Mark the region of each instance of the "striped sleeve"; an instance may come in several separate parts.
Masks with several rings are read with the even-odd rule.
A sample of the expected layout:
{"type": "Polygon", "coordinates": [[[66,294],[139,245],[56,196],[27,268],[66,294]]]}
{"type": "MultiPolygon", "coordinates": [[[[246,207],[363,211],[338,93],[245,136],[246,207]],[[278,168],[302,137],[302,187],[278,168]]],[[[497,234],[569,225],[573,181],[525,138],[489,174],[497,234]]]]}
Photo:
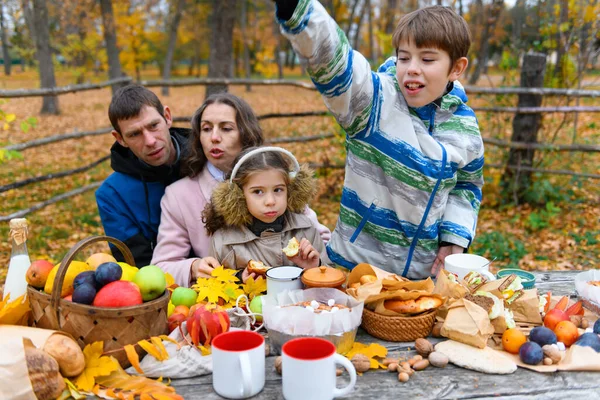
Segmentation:
{"type": "Polygon", "coordinates": [[[377,75],[373,73],[367,60],[359,53],[352,49],[346,36],[337,24],[327,13],[323,6],[317,0],[300,0],[291,18],[287,21],[279,20],[283,34],[290,40],[295,51],[306,65],[309,74],[316,87],[322,95],[327,106],[342,127],[350,137],[365,131],[368,126],[373,106],[376,102],[375,96],[378,92],[375,88],[380,84],[377,75]]]}

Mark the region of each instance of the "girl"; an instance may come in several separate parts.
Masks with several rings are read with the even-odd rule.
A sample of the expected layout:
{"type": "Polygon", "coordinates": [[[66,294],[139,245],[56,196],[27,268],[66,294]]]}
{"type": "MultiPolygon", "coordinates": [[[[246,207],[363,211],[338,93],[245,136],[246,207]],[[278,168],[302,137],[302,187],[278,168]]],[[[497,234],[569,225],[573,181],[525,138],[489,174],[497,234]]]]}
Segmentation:
{"type": "Polygon", "coordinates": [[[320,255],[324,250],[324,245],[317,230],[303,212],[308,202],[316,193],[316,182],[311,173],[306,167],[300,167],[294,156],[286,150],[276,147],[249,148],[237,157],[232,171],[228,180],[218,185],[213,192],[211,201],[204,210],[203,217],[208,233],[212,235],[211,255],[227,268],[243,270],[242,277],[243,281],[254,275],[249,273],[247,267],[250,260],[260,261],[269,266],[297,265],[303,268],[312,268],[320,265],[320,255]],[[301,239],[298,254],[289,258],[282,251],[293,237],[301,239]],[[290,172],[290,166],[286,156],[293,162],[294,169],[290,172]]]}

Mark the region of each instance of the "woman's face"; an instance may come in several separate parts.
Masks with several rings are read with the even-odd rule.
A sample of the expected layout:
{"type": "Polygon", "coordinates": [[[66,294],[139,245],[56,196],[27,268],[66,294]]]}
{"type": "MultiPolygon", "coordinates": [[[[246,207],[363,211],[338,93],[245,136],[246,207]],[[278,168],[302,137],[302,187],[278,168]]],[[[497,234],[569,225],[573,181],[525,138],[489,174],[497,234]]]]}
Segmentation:
{"type": "Polygon", "coordinates": [[[236,121],[236,110],[230,106],[225,104],[216,103],[207,106],[202,115],[200,125],[200,140],[204,154],[208,161],[222,171],[226,173],[232,169],[234,160],[241,151],[242,147],[240,135],[236,121]]]}

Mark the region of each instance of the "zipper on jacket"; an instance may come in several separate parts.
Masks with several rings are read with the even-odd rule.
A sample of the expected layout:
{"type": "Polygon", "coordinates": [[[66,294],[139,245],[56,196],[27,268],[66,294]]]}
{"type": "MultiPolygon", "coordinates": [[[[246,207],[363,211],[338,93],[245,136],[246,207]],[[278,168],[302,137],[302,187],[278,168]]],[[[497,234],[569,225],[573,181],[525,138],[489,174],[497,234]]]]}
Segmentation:
{"type": "Polygon", "coordinates": [[[369,208],[366,212],[349,241],[350,243],[354,243],[356,240],[358,236],[368,221],[374,210],[378,202],[377,199],[374,199],[369,208]]]}

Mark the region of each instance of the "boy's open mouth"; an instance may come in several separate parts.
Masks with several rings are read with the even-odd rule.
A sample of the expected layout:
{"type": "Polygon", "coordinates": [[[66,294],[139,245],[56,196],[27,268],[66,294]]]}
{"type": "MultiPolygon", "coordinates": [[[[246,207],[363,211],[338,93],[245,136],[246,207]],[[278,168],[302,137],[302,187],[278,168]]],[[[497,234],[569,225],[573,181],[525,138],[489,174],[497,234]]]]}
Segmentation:
{"type": "Polygon", "coordinates": [[[419,83],[415,83],[411,82],[412,83],[407,83],[406,82],[405,87],[410,90],[414,90],[419,89],[424,87],[424,85],[419,83]]]}

